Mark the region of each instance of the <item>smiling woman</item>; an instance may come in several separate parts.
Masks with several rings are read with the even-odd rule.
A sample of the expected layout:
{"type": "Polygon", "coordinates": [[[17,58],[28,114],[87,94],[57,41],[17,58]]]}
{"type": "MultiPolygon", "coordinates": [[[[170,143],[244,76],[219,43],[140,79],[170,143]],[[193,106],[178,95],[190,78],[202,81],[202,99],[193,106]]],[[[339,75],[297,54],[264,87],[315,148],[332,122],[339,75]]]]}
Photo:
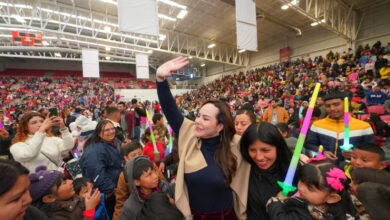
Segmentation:
{"type": "Polygon", "coordinates": [[[247,162],[241,159],[238,149],[239,136],[235,134],[234,122],[228,106],[225,102],[218,100],[212,100],[205,102],[199,110],[194,123],[184,117],[178,109],[169,88],[169,86],[165,78],[171,76],[173,71],[180,69],[188,64],[188,59],[180,57],[165,63],[158,68],[156,73],[157,81],[157,90],[160,103],[167,119],[173,130],[177,134],[180,160],[176,179],[175,198],[176,207],[187,217],[193,216],[193,219],[223,219],[228,220],[241,219],[245,219],[245,208],[248,182],[242,181],[244,175],[249,175],[250,166],[247,162]]]}
{"type": "Polygon", "coordinates": [[[247,162],[251,164],[250,173],[247,177],[249,180],[247,208],[246,212],[248,219],[269,219],[265,206],[269,198],[276,196],[282,189],[275,183],[278,181],[282,181],[286,174],[293,153],[288,149],[287,145],[282,136],[275,126],[266,122],[262,122],[260,123],[255,123],[248,127],[242,136],[240,143],[240,149],[242,156],[247,162]]]}
{"type": "Polygon", "coordinates": [[[89,178],[94,181],[94,186],[98,188],[100,192],[105,193],[107,198],[106,207],[109,215],[112,216],[114,211],[115,199],[113,195],[120,174],[122,170],[122,163],[124,159],[123,155],[123,150],[121,146],[121,142],[115,137],[115,129],[113,123],[107,120],[103,120],[98,123],[93,134],[87,141],[85,145],[85,150],[80,160],[80,166],[82,170],[83,177],[89,178]]]}

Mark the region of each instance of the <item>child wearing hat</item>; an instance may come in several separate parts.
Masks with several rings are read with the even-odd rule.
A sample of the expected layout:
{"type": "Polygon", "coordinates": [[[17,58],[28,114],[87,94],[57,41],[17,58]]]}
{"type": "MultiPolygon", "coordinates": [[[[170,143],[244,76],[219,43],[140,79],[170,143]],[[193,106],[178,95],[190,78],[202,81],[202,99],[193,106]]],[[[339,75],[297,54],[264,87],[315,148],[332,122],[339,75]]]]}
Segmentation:
{"type": "Polygon", "coordinates": [[[38,166],[35,173],[30,174],[29,177],[31,183],[29,188],[33,204],[47,215],[51,219],[94,219],[95,209],[100,202],[101,197],[100,193],[97,189],[89,196],[82,198],[75,194],[73,187],[73,181],[65,178],[61,172],[54,170],[49,170],[44,166],[38,166]]]}

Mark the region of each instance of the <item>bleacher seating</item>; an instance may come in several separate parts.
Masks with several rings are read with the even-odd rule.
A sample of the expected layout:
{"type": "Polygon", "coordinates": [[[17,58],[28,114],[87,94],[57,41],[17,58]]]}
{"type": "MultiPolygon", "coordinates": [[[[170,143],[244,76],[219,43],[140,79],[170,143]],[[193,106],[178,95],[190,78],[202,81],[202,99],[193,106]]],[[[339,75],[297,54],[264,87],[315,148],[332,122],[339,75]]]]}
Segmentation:
{"type": "Polygon", "coordinates": [[[383,115],[385,112],[384,106],[368,106],[367,108],[367,112],[370,113],[375,113],[381,115],[383,115]]]}

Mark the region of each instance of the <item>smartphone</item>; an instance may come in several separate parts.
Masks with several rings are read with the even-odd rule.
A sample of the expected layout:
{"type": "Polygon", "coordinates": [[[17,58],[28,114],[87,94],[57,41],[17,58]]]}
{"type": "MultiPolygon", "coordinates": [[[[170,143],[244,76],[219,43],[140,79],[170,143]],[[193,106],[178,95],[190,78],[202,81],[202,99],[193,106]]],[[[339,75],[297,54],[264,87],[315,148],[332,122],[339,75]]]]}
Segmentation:
{"type": "Polygon", "coordinates": [[[0,123],[0,129],[3,129],[4,127],[2,123],[0,123]]]}
{"type": "Polygon", "coordinates": [[[50,109],[49,110],[49,117],[56,116],[58,116],[58,113],[57,108],[52,108],[50,109]]]}

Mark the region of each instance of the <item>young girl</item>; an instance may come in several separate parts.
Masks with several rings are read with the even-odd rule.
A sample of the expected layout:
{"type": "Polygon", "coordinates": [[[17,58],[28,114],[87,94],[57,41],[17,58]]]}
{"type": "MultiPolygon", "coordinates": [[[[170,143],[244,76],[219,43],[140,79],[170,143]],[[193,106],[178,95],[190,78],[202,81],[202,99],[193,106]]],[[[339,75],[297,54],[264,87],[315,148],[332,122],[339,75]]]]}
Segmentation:
{"type": "MultiPolygon", "coordinates": [[[[158,149],[159,154],[156,155],[154,152],[154,148],[150,130],[151,129],[147,128],[141,138],[142,141],[145,145],[143,149],[143,155],[144,155],[148,156],[150,160],[158,165],[159,165],[160,161],[163,159],[165,151],[164,152],[164,147],[162,142],[156,141],[157,151],[158,149]]],[[[153,130],[155,139],[155,141],[158,136],[158,132],[157,130],[153,130]]]]}
{"type": "Polygon", "coordinates": [[[267,204],[267,209],[270,219],[337,219],[344,220],[353,218],[357,216],[356,212],[348,192],[348,183],[347,178],[344,172],[338,168],[332,163],[327,160],[323,160],[321,161],[313,161],[303,166],[298,174],[299,179],[297,196],[284,201],[279,197],[274,197],[269,200],[267,204]]]}

